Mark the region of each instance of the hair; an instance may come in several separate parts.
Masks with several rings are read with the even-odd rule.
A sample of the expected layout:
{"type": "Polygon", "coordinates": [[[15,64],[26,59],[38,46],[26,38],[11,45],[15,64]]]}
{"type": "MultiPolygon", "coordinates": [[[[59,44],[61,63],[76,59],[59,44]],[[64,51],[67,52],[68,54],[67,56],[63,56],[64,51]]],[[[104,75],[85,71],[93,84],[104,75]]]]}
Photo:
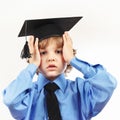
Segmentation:
{"type": "MultiPolygon", "coordinates": [[[[54,39],[58,48],[63,47],[63,40],[61,36],[56,36],[54,37],[50,37],[41,41],[39,41],[39,43],[38,47],[43,49],[49,45],[50,43],[51,45],[54,39]],[[52,38],[52,39],[51,40],[51,38],[52,38]]],[[[69,64],[68,64],[64,72],[65,74],[69,73],[72,69],[72,66],[69,64]]],[[[76,51],[74,48],[73,51],[74,57],[76,55],[76,51]]],[[[37,73],[38,75],[39,71],[38,69],[37,73]]]]}

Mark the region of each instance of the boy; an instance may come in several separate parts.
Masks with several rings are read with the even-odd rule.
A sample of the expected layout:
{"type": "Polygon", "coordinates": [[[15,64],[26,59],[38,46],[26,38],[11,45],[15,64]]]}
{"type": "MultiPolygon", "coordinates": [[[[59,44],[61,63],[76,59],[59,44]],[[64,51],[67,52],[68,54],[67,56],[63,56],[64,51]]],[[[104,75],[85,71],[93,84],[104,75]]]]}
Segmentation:
{"type": "Polygon", "coordinates": [[[37,20],[37,24],[35,27],[35,24],[33,28],[33,22],[36,24],[36,20],[34,21],[29,21],[25,22],[19,36],[23,36],[34,35],[29,38],[28,45],[27,47],[27,42],[22,52],[21,58],[26,58],[29,65],[23,70],[21,72],[18,76],[4,91],[4,102],[8,107],[13,117],[18,120],[89,120],[93,117],[97,115],[104,107],[109,100],[116,86],[116,81],[112,75],[105,70],[103,66],[99,64],[95,65],[92,65],[77,58],[75,56],[72,44],[72,40],[67,32],[64,32],[69,30],[67,28],[63,28],[64,25],[68,27],[68,25],[72,24],[69,29],[81,19],[81,17],[75,17],[73,18],[67,18],[49,19],[37,20]],[[69,70],[70,65],[83,73],[85,79],[78,77],[73,81],[65,78],[64,72],[70,71],[69,70]],[[37,81],[32,82],[34,76],[37,71],[38,77],[37,81]],[[37,30],[36,26],[38,26],[37,30]],[[55,87],[55,91],[53,90],[55,87]]]}

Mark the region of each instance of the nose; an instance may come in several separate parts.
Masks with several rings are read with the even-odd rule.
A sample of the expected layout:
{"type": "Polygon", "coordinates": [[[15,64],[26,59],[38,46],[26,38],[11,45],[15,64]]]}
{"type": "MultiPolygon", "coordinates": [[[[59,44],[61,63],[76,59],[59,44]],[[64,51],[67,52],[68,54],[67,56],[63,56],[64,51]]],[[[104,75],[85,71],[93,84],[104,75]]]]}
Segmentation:
{"type": "Polygon", "coordinates": [[[55,55],[53,54],[49,54],[48,57],[47,61],[48,60],[50,62],[56,61],[55,55]]]}
{"type": "Polygon", "coordinates": [[[48,61],[51,62],[55,61],[55,58],[48,58],[48,61]]]}

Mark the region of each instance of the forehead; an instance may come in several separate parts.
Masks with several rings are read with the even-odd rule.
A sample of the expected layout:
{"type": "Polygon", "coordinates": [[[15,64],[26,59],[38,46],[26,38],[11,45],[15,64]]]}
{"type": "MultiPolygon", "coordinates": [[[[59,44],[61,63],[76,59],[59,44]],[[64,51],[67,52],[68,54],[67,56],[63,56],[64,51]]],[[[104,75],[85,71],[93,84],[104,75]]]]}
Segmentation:
{"type": "Polygon", "coordinates": [[[62,47],[63,45],[63,41],[62,37],[51,37],[43,40],[39,43],[39,47],[42,48],[42,49],[48,47],[46,46],[54,45],[58,47],[62,47]]]}

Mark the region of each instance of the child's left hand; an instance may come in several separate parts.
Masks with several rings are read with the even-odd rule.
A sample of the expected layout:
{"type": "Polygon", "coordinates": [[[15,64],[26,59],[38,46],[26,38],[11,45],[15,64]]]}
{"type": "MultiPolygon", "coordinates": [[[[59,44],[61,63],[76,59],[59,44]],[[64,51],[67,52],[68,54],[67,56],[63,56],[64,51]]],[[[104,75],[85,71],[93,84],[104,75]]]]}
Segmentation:
{"type": "Polygon", "coordinates": [[[64,43],[63,48],[63,55],[65,62],[69,64],[71,60],[74,56],[73,51],[73,44],[71,39],[68,33],[66,31],[63,35],[63,39],[64,43]]]}

